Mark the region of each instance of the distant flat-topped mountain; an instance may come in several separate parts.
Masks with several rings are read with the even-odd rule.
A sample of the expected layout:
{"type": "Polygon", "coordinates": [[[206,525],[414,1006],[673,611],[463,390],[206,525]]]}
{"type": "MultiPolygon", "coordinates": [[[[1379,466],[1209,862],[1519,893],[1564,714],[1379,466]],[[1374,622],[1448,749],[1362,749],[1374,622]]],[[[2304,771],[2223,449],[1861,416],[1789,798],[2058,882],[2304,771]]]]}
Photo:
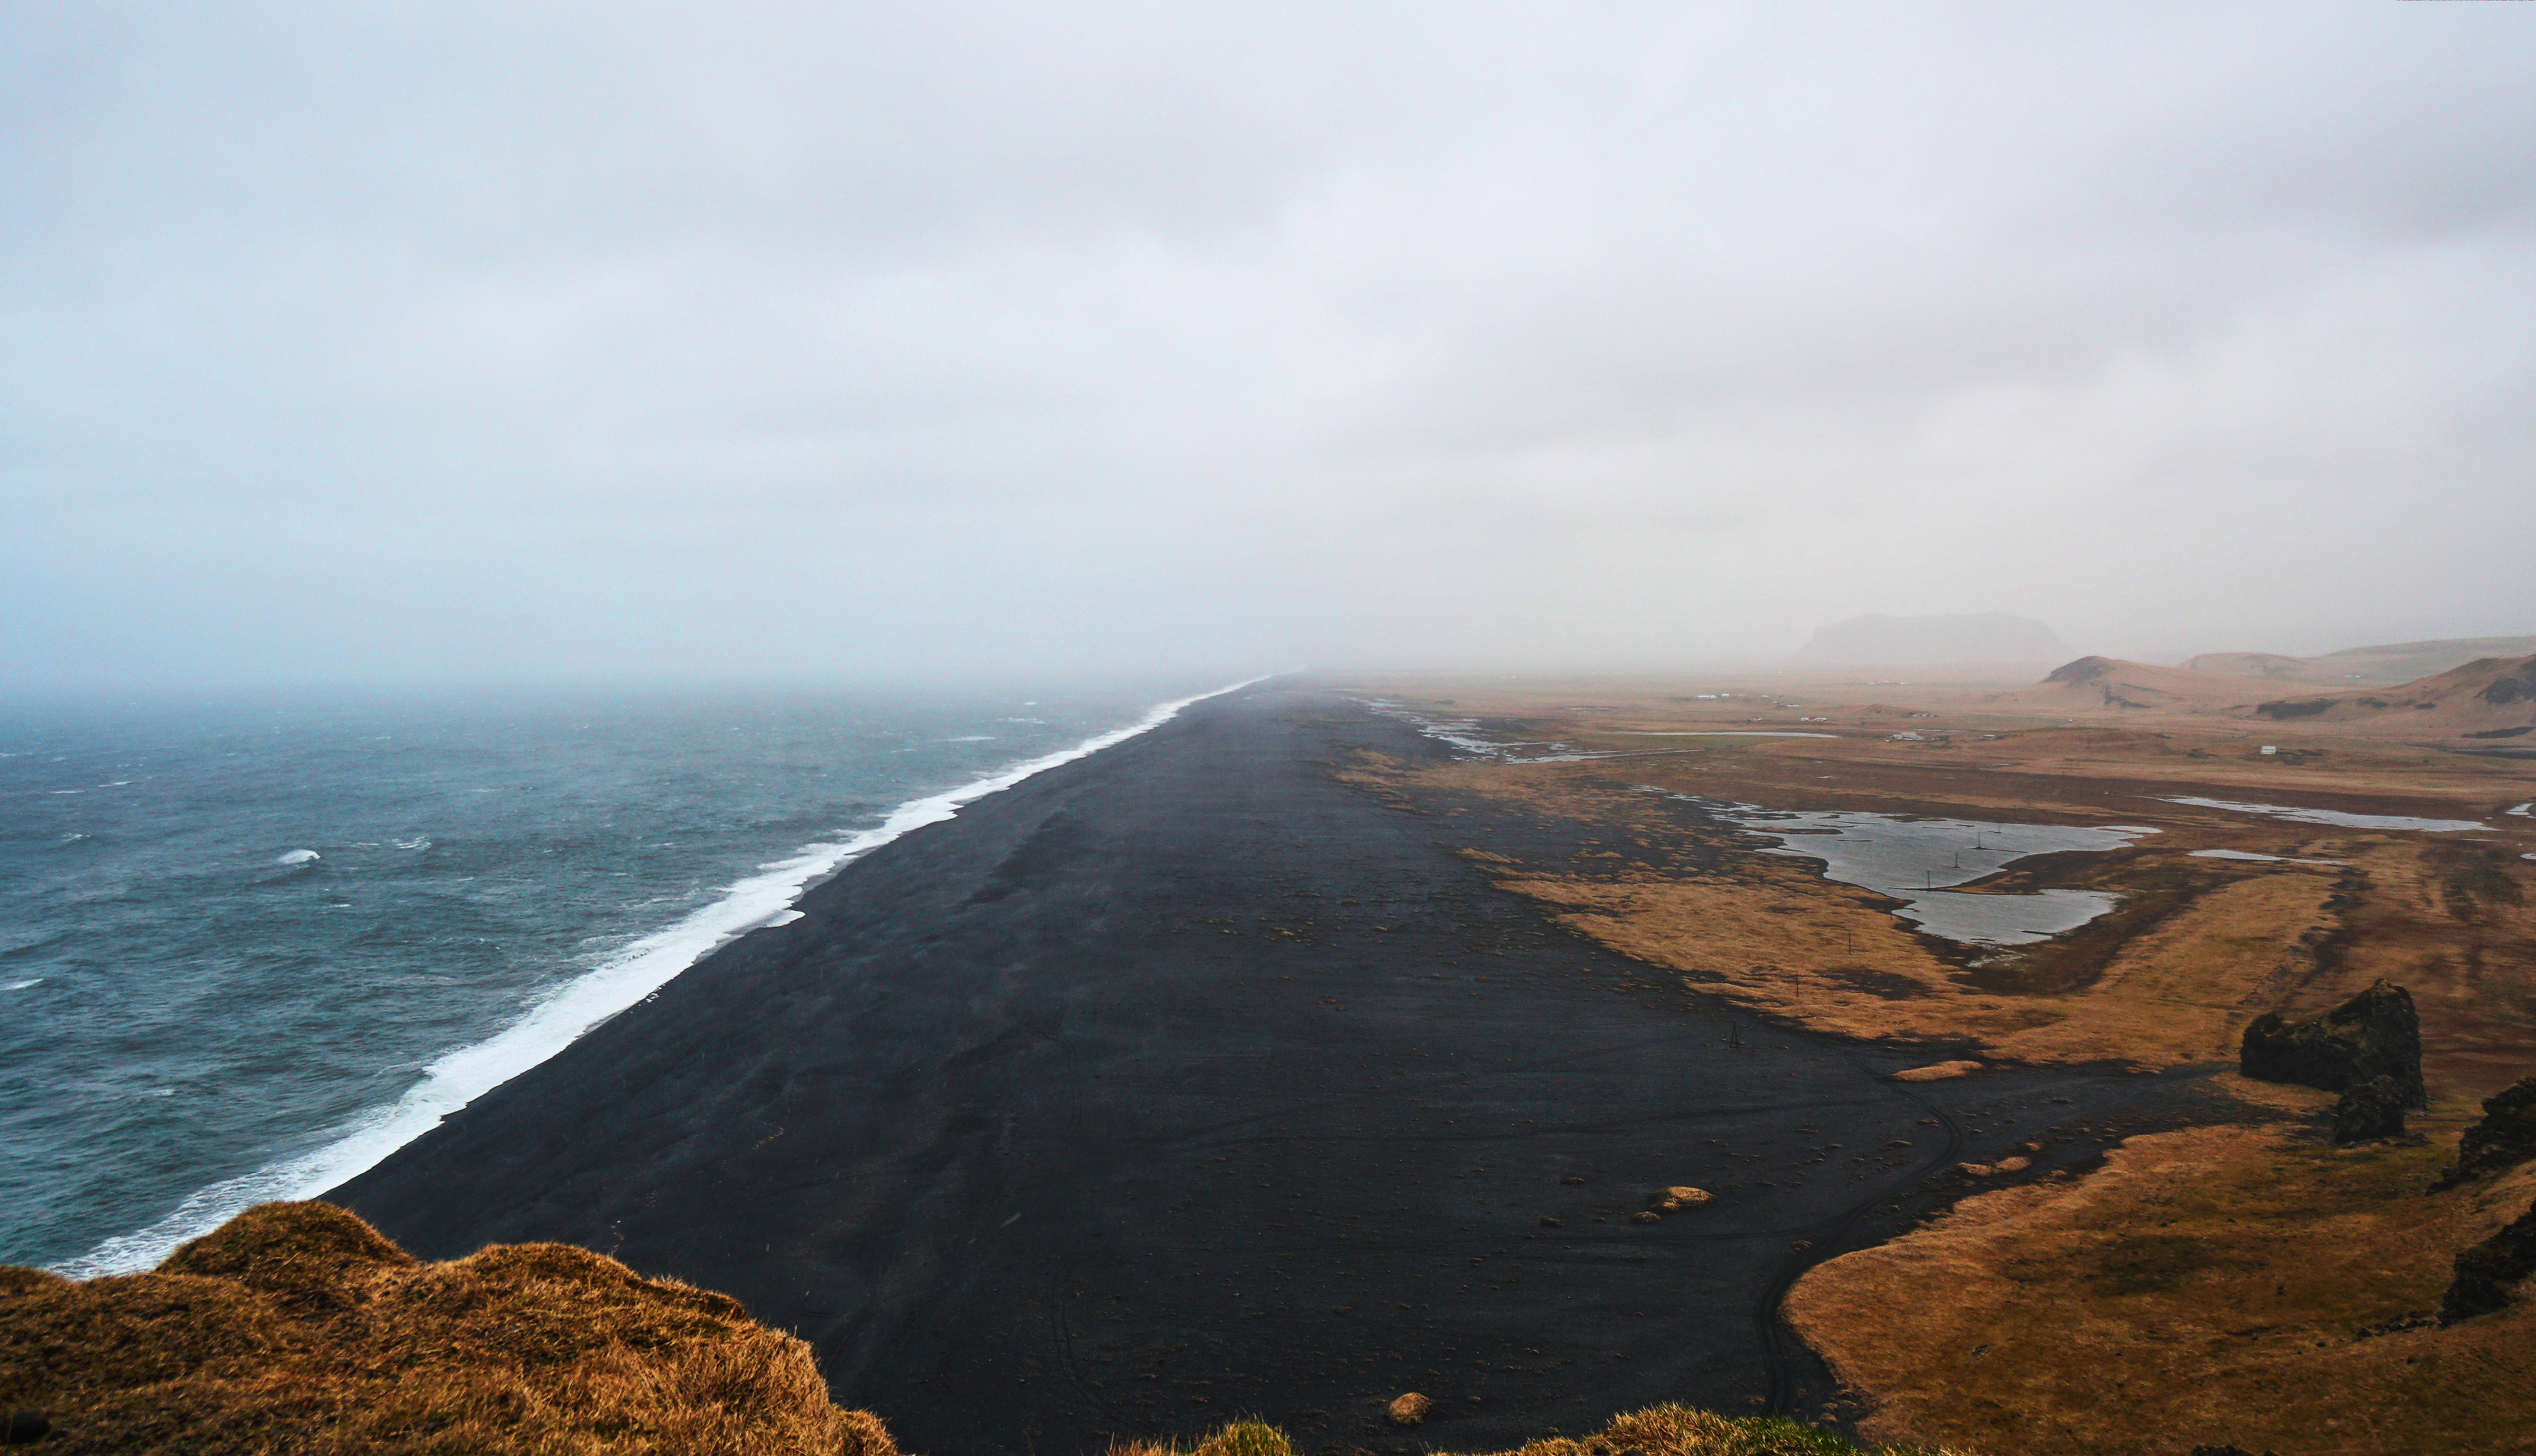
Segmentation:
{"type": "Polygon", "coordinates": [[[2311,658],[2265,653],[2211,653],[2195,657],[2183,664],[2184,668],[2211,673],[2336,686],[2404,684],[2446,671],[2480,659],[2509,659],[2536,653],[2536,636],[2444,640],[2358,647],[2311,658]]]}
{"type": "Polygon", "coordinates": [[[2063,660],[2069,651],[2048,624],[2000,612],[1977,614],[1907,616],[1871,614],[1817,628],[1797,657],[1810,663],[1828,665],[1949,665],[1998,663],[2041,663],[2063,660]]]}

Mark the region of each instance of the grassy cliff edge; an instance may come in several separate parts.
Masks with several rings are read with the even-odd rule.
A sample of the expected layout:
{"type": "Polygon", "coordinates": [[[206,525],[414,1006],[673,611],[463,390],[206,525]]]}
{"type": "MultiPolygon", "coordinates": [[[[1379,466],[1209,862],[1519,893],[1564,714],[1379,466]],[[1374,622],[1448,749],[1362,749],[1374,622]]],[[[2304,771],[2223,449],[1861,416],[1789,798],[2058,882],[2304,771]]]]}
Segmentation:
{"type": "Polygon", "coordinates": [[[833,1406],[806,1343],[753,1323],[729,1298],[667,1280],[644,1279],[614,1260],[566,1244],[496,1245],[448,1263],[420,1263],[345,1210],[315,1202],[263,1204],[178,1250],[154,1272],[76,1283],[36,1270],[0,1268],[0,1405],[49,1413],[48,1451],[171,1453],[511,1451],[548,1453],[742,1452],[894,1456],[895,1447],[877,1419],[833,1406]]]}

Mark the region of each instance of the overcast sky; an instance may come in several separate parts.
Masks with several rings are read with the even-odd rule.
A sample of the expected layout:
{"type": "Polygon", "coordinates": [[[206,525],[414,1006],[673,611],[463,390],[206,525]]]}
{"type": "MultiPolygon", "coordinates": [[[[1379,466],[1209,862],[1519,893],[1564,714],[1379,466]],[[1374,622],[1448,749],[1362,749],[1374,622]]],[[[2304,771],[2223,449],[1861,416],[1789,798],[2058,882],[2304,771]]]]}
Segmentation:
{"type": "Polygon", "coordinates": [[[2536,4],[1020,4],[16,3],[0,16],[1,683],[817,677],[1057,667],[1653,666],[1792,652],[1817,624],[1864,612],[2010,611],[2046,619],[2077,650],[2158,657],[2536,629],[2536,4]]]}

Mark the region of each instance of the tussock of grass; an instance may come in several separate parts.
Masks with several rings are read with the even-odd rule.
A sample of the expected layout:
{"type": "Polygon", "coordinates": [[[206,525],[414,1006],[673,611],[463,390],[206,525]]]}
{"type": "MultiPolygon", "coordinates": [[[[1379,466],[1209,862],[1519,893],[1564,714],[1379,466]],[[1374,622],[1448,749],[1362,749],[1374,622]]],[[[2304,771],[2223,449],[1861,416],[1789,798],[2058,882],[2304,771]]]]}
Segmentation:
{"type": "Polygon", "coordinates": [[[607,1257],[558,1243],[496,1246],[449,1263],[419,1263],[349,1213],[319,1203],[264,1204],[179,1250],[157,1272],[76,1284],[33,1269],[0,1269],[0,1409],[47,1409],[55,1429],[43,1449],[63,1453],[402,1453],[510,1452],[561,1456],[897,1456],[876,1418],[833,1406],[805,1343],[754,1324],[729,1298],[667,1280],[646,1280],[607,1257]]]}
{"type": "MultiPolygon", "coordinates": [[[[1495,1456],[1949,1456],[1937,1448],[1859,1447],[1835,1435],[1774,1417],[1735,1418],[1669,1404],[1616,1417],[1603,1431],[1577,1438],[1546,1438],[1495,1456]]],[[[1110,1456],[1293,1456],[1285,1433],[1263,1423],[1239,1421],[1186,1448],[1170,1443],[1141,1442],[1114,1447],[1110,1456]]]]}
{"type": "Polygon", "coordinates": [[[1578,1438],[1548,1438],[1532,1442],[1505,1456],[1623,1456],[1631,1451],[1650,1456],[1949,1456],[1936,1448],[1905,1447],[1861,1448],[1829,1432],[1774,1417],[1728,1417],[1677,1405],[1667,1404],[1616,1417],[1601,1432],[1578,1438]]]}
{"type": "Polygon", "coordinates": [[[1185,1448],[1172,1441],[1139,1441],[1112,1446],[1110,1456],[1294,1456],[1289,1438],[1278,1428],[1259,1421],[1236,1421],[1185,1448]]]}

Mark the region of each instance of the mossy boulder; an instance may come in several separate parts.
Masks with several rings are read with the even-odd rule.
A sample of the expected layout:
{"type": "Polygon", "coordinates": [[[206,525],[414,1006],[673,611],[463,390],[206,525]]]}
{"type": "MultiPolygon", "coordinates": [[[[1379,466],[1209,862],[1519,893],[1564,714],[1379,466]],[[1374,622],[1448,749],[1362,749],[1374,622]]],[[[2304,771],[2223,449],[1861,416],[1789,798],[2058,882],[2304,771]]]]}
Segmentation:
{"type": "Polygon", "coordinates": [[[2241,1046],[2241,1070],[2248,1078],[2307,1086],[2341,1093],[2382,1077],[2392,1079],[2402,1108],[2427,1108],[2418,1015],[2408,991],[2381,979],[2357,996],[2319,1016],[2291,1023],[2276,1013],[2265,1014],[2247,1028],[2241,1046]]]}
{"type": "Polygon", "coordinates": [[[2484,1117],[2467,1128],[2460,1141],[2456,1163],[2441,1173],[2443,1187],[2536,1160],[2536,1075],[2522,1079],[2483,1102],[2484,1117]]]}
{"type": "Polygon", "coordinates": [[[2461,1251],[2455,1261],[2453,1281],[2444,1296],[2438,1315],[2443,1324],[2500,1310],[2512,1300],[2508,1287],[2536,1273],[2536,1205],[2528,1212],[2488,1238],[2461,1251]]]}
{"type": "Polygon", "coordinates": [[[2380,1076],[2345,1091],[2333,1110],[2332,1142],[2340,1146],[2404,1136],[2405,1109],[2400,1090],[2392,1077],[2380,1076]]]}

